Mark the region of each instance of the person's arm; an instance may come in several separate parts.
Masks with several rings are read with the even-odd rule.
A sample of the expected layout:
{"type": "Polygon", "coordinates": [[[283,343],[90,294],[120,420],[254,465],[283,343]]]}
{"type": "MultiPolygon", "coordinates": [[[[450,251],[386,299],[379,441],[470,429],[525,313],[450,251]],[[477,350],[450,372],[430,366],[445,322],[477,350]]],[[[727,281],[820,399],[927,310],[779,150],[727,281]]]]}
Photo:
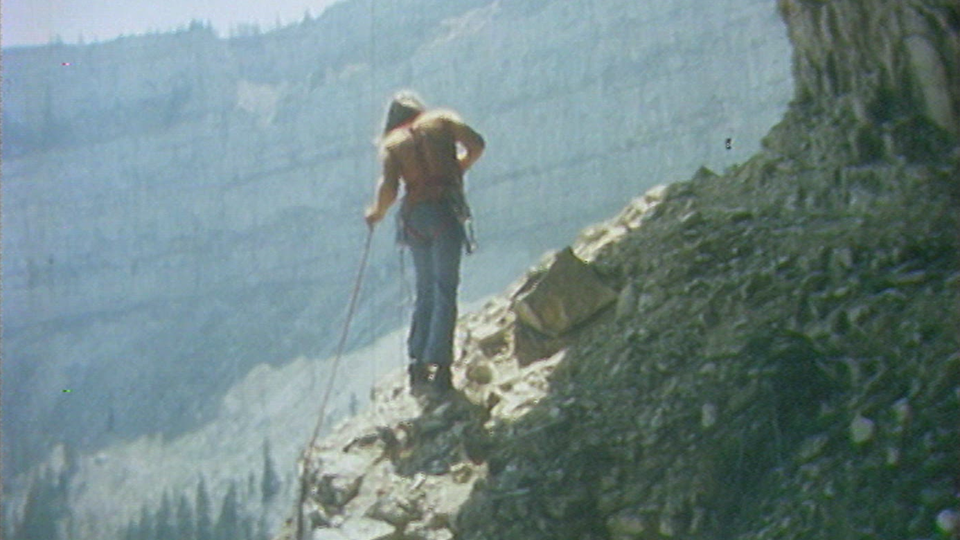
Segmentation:
{"type": "Polygon", "coordinates": [[[462,144],[466,151],[464,155],[457,157],[462,171],[465,173],[481,156],[485,147],[485,142],[481,135],[457,118],[450,118],[450,126],[455,139],[458,143],[462,144]]]}
{"type": "Polygon", "coordinates": [[[371,227],[381,220],[382,220],[390,206],[395,202],[398,194],[400,173],[399,175],[399,169],[395,160],[389,152],[385,152],[382,160],[383,164],[383,171],[377,185],[375,199],[374,203],[366,209],[365,218],[367,224],[371,227]]]}

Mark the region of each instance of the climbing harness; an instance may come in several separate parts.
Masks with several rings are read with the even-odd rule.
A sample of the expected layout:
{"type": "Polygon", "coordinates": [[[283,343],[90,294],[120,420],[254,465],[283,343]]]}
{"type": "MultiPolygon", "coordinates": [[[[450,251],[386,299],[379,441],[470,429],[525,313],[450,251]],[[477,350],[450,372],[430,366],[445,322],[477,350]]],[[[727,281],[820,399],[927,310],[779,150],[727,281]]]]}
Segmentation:
{"type": "MultiPolygon", "coordinates": [[[[357,275],[351,297],[346,318],[334,359],[326,388],[321,400],[318,419],[310,441],[303,451],[300,459],[306,468],[308,453],[315,445],[325,418],[326,410],[335,382],[337,370],[339,366],[361,288],[363,277],[369,254],[374,227],[369,226],[357,275]]],[[[300,473],[300,488],[297,509],[297,540],[302,540],[304,527],[303,505],[305,501],[307,492],[307,475],[300,473]]]]}
{"type": "MultiPolygon", "coordinates": [[[[427,151],[424,146],[424,134],[417,128],[410,126],[407,128],[413,141],[415,153],[419,166],[428,176],[430,186],[441,194],[441,199],[450,209],[463,230],[465,252],[470,255],[478,249],[474,228],[474,219],[465,195],[465,184],[462,171],[458,176],[448,177],[442,174],[430,174],[430,161],[426,156],[427,151]]],[[[404,224],[403,216],[401,222],[404,234],[416,237],[423,237],[404,224]]]]}

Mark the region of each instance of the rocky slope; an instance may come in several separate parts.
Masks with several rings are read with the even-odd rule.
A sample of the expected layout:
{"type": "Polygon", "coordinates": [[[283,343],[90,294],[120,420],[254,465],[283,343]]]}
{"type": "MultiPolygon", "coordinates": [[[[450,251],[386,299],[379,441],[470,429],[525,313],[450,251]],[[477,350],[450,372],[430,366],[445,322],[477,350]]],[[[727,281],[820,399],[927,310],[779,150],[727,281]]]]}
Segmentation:
{"type": "Polygon", "coordinates": [[[752,159],[719,175],[703,168],[689,181],[646,194],[609,222],[585,231],[572,249],[609,288],[619,291],[616,303],[575,328],[555,336],[542,335],[518,316],[517,303],[552,271],[549,259],[484,309],[460,320],[465,333],[455,371],[459,393],[445,405],[420,408],[406,397],[401,378],[384,385],[371,410],[306,452],[302,465],[305,497],[280,538],[294,538],[299,516],[305,539],[430,539],[899,538],[951,538],[960,532],[957,495],[960,469],[960,352],[958,348],[960,155],[955,118],[960,108],[960,15],[954,3],[936,1],[782,0],[779,5],[794,45],[795,101],[752,159]]]}

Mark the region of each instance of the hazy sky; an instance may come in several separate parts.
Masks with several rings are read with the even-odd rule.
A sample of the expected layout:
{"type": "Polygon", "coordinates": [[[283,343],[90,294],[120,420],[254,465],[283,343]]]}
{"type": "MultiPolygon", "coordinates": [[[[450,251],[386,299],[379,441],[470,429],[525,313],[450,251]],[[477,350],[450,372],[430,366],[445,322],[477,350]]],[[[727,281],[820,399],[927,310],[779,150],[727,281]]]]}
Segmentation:
{"type": "Polygon", "coordinates": [[[340,0],[51,0],[0,0],[0,15],[2,19],[2,32],[0,36],[3,46],[44,44],[50,42],[52,37],[59,35],[65,43],[76,43],[82,35],[86,42],[111,40],[122,34],[131,35],[157,30],[168,31],[187,24],[192,20],[210,21],[217,32],[222,36],[228,35],[231,28],[244,23],[259,23],[263,30],[273,28],[278,17],[284,24],[301,20],[308,9],[314,17],[319,15],[325,7],[340,0]]]}

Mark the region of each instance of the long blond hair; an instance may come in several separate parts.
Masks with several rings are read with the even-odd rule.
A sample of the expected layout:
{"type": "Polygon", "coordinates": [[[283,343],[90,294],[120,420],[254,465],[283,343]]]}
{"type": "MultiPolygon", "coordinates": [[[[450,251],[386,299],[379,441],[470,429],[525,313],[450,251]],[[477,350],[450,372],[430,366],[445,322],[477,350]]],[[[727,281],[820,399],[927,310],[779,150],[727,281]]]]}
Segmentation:
{"type": "Polygon", "coordinates": [[[408,122],[426,110],[426,107],[420,98],[413,92],[408,90],[404,90],[396,93],[391,100],[385,116],[383,135],[384,136],[397,127],[402,125],[408,122]]]}

